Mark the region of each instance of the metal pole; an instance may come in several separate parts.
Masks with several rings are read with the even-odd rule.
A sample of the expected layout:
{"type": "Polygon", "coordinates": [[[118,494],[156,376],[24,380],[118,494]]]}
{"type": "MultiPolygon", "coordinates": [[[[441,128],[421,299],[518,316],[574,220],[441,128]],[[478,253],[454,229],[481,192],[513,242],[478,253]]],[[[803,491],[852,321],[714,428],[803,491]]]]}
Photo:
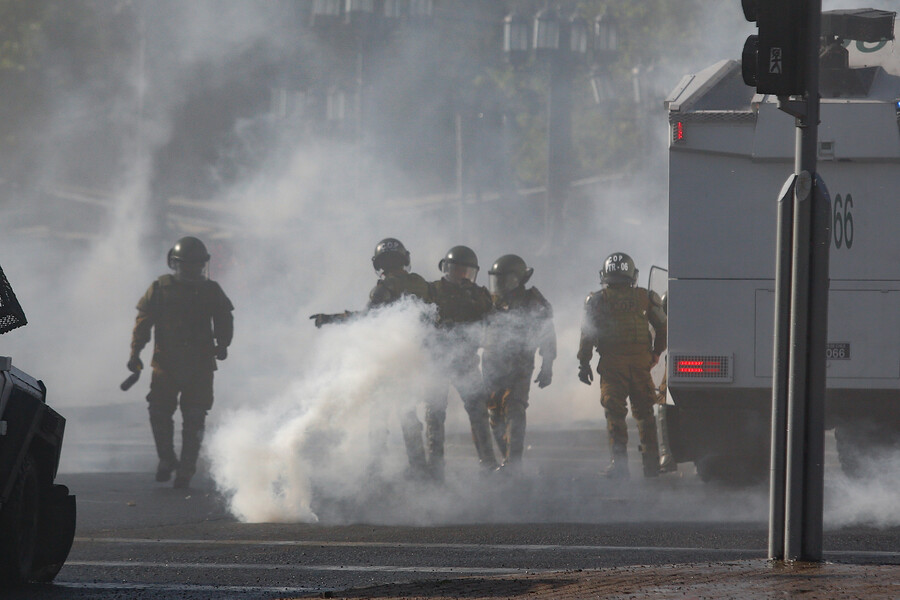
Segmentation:
{"type": "Polygon", "coordinates": [[[789,370],[785,533],[784,558],[788,560],[822,561],[822,552],[825,356],[827,333],[828,257],[830,241],[830,205],[824,185],[816,173],[819,102],[818,50],[821,25],[821,0],[809,0],[806,5],[807,37],[804,104],[798,115],[795,173],[798,177],[795,188],[791,300],[791,333],[789,370]]]}
{"type": "Polygon", "coordinates": [[[547,164],[547,231],[548,247],[552,251],[562,239],[562,225],[569,184],[569,148],[571,144],[572,81],[570,60],[558,54],[548,62],[550,73],[550,82],[548,99],[547,164]]]}
{"type": "Polygon", "coordinates": [[[773,386],[771,418],[770,501],[768,549],[768,559],[784,560],[786,456],[786,441],[789,345],[790,339],[790,311],[791,263],[793,231],[793,200],[796,175],[790,175],[779,196],[778,205],[776,243],[775,310],[773,364],[773,386]]]}

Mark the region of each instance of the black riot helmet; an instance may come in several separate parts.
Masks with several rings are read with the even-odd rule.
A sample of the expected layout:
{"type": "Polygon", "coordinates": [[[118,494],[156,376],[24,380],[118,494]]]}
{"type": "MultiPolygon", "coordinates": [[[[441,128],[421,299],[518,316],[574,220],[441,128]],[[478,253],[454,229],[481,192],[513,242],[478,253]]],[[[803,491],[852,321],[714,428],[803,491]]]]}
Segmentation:
{"type": "Polygon", "coordinates": [[[638,271],[632,258],[624,253],[618,252],[610,255],[606,260],[600,273],[601,283],[609,285],[633,285],[637,282],[638,271]]]}
{"type": "Polygon", "coordinates": [[[533,273],[533,268],[528,267],[523,259],[517,255],[511,254],[507,254],[497,259],[494,263],[489,271],[489,288],[492,294],[499,295],[505,294],[510,292],[525,284],[533,273]]]}
{"type": "Polygon", "coordinates": [[[169,267],[175,271],[176,278],[184,280],[201,280],[205,278],[203,271],[210,258],[208,251],[202,241],[192,236],[187,236],[179,239],[168,253],[167,262],[169,267]]]}
{"type": "Polygon", "coordinates": [[[439,261],[439,268],[444,275],[444,278],[453,283],[460,283],[464,278],[474,283],[479,269],[477,257],[474,251],[470,247],[459,245],[451,248],[446,254],[444,258],[439,261]]]}
{"type": "Polygon", "coordinates": [[[372,258],[373,267],[379,274],[396,269],[409,267],[410,263],[410,254],[403,244],[397,238],[386,238],[377,243],[372,258]]]}

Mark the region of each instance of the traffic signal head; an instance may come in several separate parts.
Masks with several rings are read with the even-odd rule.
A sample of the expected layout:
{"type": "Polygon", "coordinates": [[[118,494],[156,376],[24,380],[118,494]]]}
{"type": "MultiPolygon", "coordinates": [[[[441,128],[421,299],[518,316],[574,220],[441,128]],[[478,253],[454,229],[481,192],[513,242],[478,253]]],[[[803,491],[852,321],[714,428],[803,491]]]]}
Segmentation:
{"type": "Polygon", "coordinates": [[[742,51],[742,71],[744,82],[761,93],[782,96],[805,94],[805,64],[809,50],[807,14],[807,0],[742,0],[742,6],[746,19],[757,22],[758,34],[749,36],[742,51]]]}

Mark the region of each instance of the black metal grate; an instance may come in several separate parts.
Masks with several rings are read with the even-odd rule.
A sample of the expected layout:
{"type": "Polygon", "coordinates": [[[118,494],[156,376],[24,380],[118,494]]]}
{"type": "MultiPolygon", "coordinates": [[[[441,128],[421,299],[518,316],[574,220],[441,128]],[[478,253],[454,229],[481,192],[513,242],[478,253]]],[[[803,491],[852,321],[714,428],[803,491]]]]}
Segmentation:
{"type": "Polygon", "coordinates": [[[10,284],[0,267],[0,334],[2,334],[27,324],[25,315],[14,293],[10,284]]]}

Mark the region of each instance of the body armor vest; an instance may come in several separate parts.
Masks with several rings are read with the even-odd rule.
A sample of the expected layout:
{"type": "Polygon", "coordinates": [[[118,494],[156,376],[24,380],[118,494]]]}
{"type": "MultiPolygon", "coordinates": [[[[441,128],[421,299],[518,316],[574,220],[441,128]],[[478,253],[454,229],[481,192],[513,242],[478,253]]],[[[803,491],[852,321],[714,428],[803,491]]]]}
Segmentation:
{"type": "Polygon", "coordinates": [[[610,286],[593,295],[590,299],[593,322],[596,333],[596,345],[601,354],[605,351],[626,352],[649,349],[652,341],[647,313],[649,303],[647,290],[636,287],[614,287],[610,286]]]}

